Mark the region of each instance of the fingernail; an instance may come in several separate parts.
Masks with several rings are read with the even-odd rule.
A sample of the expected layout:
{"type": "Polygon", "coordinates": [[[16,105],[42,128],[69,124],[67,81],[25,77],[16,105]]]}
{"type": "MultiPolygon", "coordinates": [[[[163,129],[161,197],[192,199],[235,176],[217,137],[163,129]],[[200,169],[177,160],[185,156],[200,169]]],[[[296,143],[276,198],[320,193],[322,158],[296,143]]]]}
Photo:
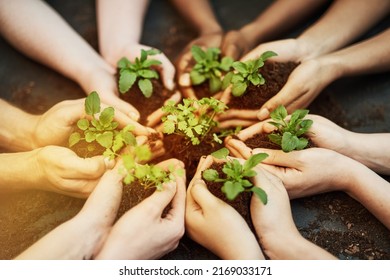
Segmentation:
{"type": "Polygon", "coordinates": [[[104,160],[104,162],[106,169],[111,169],[115,166],[115,162],[114,160],[107,157],[105,157],[104,160]]]}
{"type": "Polygon", "coordinates": [[[259,120],[263,120],[268,118],[269,116],[269,110],[266,108],[262,108],[264,109],[261,109],[257,115],[257,117],[259,120]]]}
{"type": "Polygon", "coordinates": [[[140,120],[139,119],[139,115],[133,112],[129,112],[128,115],[130,118],[136,121],[140,120]]]}
{"type": "Polygon", "coordinates": [[[173,81],[174,80],[169,79],[167,82],[167,89],[169,90],[173,90],[175,85],[173,81]]]}
{"type": "Polygon", "coordinates": [[[186,86],[191,86],[190,75],[189,73],[185,73],[180,76],[179,81],[180,86],[183,86],[188,87],[186,86]]]}

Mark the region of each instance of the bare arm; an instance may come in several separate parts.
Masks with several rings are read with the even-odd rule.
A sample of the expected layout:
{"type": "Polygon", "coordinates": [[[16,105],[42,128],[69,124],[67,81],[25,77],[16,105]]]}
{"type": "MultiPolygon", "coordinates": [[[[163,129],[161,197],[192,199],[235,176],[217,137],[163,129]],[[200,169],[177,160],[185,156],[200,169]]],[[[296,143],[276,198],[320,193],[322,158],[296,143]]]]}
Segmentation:
{"type": "Polygon", "coordinates": [[[334,2],[320,19],[298,37],[298,42],[302,45],[306,53],[306,59],[313,58],[325,53],[328,53],[341,48],[350,43],[369,29],[390,12],[390,1],[384,0],[374,0],[370,2],[363,0],[339,0],[334,2]]]}

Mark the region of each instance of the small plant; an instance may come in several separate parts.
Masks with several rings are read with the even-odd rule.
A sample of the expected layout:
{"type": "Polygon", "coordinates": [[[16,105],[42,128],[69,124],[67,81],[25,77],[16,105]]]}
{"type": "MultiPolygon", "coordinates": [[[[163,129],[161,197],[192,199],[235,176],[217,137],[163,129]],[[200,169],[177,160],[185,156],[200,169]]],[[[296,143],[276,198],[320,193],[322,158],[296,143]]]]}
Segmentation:
{"type": "MultiPolygon", "coordinates": [[[[118,125],[114,120],[115,111],[113,107],[108,107],[101,111],[101,102],[98,94],[95,90],[85,99],[85,113],[93,119],[90,120],[86,118],[81,119],[77,122],[77,126],[82,132],[75,132],[70,135],[69,140],[69,147],[76,145],[79,141],[84,140],[88,143],[96,142],[106,149],[103,155],[113,159],[125,145],[135,145],[136,143],[135,137],[131,131],[133,127],[129,125],[125,127],[121,130],[117,129],[118,125]],[[96,117],[97,113],[100,117],[96,117]]],[[[91,143],[87,148],[90,152],[94,150],[94,147],[91,143]]]]}
{"type": "Polygon", "coordinates": [[[222,82],[222,88],[225,89],[232,83],[232,94],[237,97],[242,96],[245,92],[250,83],[255,86],[262,85],[266,82],[263,76],[259,73],[259,69],[263,66],[265,61],[269,58],[278,55],[271,51],[267,51],[262,54],[259,58],[253,60],[249,60],[244,62],[239,61],[233,62],[232,66],[236,71],[234,72],[232,71],[226,74],[222,82]]]}
{"type": "MultiPolygon", "coordinates": [[[[214,128],[218,126],[218,122],[213,119],[217,114],[223,112],[227,109],[227,106],[222,102],[212,97],[210,98],[203,98],[199,100],[187,99],[183,99],[182,104],[175,105],[174,102],[170,102],[166,105],[162,107],[163,112],[168,114],[162,118],[163,124],[163,132],[167,134],[175,133],[183,136],[190,141],[191,141],[192,145],[199,145],[203,140],[212,130],[214,128]]],[[[215,132],[213,136],[215,142],[223,143],[215,132]]]]}
{"type": "Polygon", "coordinates": [[[141,54],[140,58],[136,58],[134,63],[131,62],[125,57],[119,60],[117,65],[120,70],[119,75],[119,91],[123,94],[125,93],[133,86],[138,78],[138,86],[141,91],[146,98],[152,97],[153,89],[153,85],[150,79],[158,79],[160,74],[155,70],[151,69],[151,66],[159,65],[162,63],[158,60],[152,59],[148,59],[148,55],[149,56],[155,55],[161,53],[160,51],[155,49],[145,50],[141,49],[141,54]]]}
{"type": "Polygon", "coordinates": [[[211,93],[215,93],[221,90],[222,84],[222,78],[223,72],[228,72],[230,69],[233,62],[233,59],[229,57],[223,57],[220,61],[219,57],[221,52],[219,48],[208,48],[205,52],[198,46],[194,45],[191,49],[192,54],[194,59],[196,63],[190,73],[191,81],[193,85],[198,85],[206,81],[210,82],[209,83],[209,89],[211,93]]]}
{"type": "Polygon", "coordinates": [[[221,178],[219,177],[219,173],[214,169],[206,169],[203,173],[203,177],[206,181],[215,182],[223,182],[222,191],[228,200],[234,200],[241,192],[252,192],[259,197],[263,204],[267,204],[267,193],[262,189],[253,185],[249,178],[256,176],[258,174],[252,169],[256,166],[269,155],[265,153],[256,154],[247,159],[243,165],[236,159],[228,160],[227,156],[229,152],[228,148],[223,148],[211,154],[214,157],[227,160],[223,166],[222,171],[227,177],[221,178]]]}
{"type": "Polygon", "coordinates": [[[293,112],[290,119],[286,120],[288,114],[286,109],[283,105],[279,105],[274,111],[270,113],[270,116],[273,121],[268,122],[273,125],[278,129],[274,132],[268,135],[269,139],[274,143],[280,146],[284,152],[289,152],[293,150],[301,150],[305,148],[308,144],[308,140],[301,136],[308,131],[311,126],[313,121],[309,119],[304,119],[307,114],[308,114],[309,110],[300,109],[293,112]]]}
{"type": "Polygon", "coordinates": [[[136,181],[138,181],[145,189],[155,187],[159,191],[163,190],[163,184],[171,181],[175,180],[175,175],[180,176],[184,176],[184,170],[181,168],[175,169],[175,166],[170,166],[168,171],[163,170],[162,168],[156,165],[143,164],[139,162],[148,161],[151,157],[151,152],[148,146],[144,145],[136,146],[132,152],[133,153],[122,155],[124,168],[121,172],[125,172],[124,183],[126,184],[130,184],[136,181]]]}

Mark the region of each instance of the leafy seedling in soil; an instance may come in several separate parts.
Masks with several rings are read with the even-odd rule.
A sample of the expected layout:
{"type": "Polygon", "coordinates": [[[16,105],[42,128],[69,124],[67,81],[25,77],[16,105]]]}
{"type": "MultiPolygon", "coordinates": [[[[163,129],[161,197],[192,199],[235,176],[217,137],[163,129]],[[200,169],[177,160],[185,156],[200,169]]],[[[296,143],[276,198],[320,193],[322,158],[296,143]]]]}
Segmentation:
{"type": "Polygon", "coordinates": [[[259,197],[263,204],[267,204],[267,193],[262,189],[253,185],[249,178],[256,176],[258,174],[252,169],[269,156],[265,153],[261,153],[253,155],[242,164],[236,159],[227,159],[229,152],[227,148],[223,148],[211,154],[215,157],[228,160],[223,165],[222,171],[225,175],[225,177],[221,178],[217,170],[213,169],[206,169],[203,173],[203,177],[206,181],[223,183],[221,190],[226,196],[227,199],[231,201],[235,199],[241,192],[252,192],[259,197]]]}
{"type": "Polygon", "coordinates": [[[262,54],[259,58],[253,60],[249,60],[244,62],[238,61],[233,62],[232,65],[235,71],[232,71],[226,74],[222,82],[222,89],[226,89],[232,83],[232,95],[237,97],[242,96],[245,92],[249,84],[253,84],[255,86],[262,85],[266,82],[263,76],[259,73],[259,69],[264,66],[264,62],[269,58],[278,55],[271,51],[267,51],[262,54]]]}
{"type": "Polygon", "coordinates": [[[269,139],[274,143],[280,146],[284,152],[289,152],[295,150],[301,150],[307,147],[309,141],[306,137],[300,137],[309,130],[313,123],[313,121],[309,119],[304,119],[309,112],[309,110],[298,109],[291,114],[291,118],[287,121],[286,118],[288,114],[286,109],[283,105],[279,105],[274,111],[270,113],[270,116],[273,121],[268,122],[274,126],[278,129],[276,131],[268,135],[269,139]]]}
{"type": "Polygon", "coordinates": [[[128,58],[124,57],[119,60],[117,64],[119,71],[119,91],[123,94],[127,92],[135,83],[138,79],[138,86],[141,91],[146,98],[152,97],[153,89],[153,85],[150,79],[159,79],[159,73],[151,67],[156,66],[161,64],[160,60],[150,59],[147,57],[161,53],[160,51],[155,49],[145,50],[141,49],[141,56],[136,58],[134,62],[131,62],[128,58]]]}
{"type": "Polygon", "coordinates": [[[105,149],[103,155],[112,159],[116,157],[122,148],[127,145],[136,145],[136,140],[134,134],[130,131],[134,128],[130,125],[125,127],[121,130],[117,129],[118,123],[114,119],[115,111],[113,107],[108,107],[101,111],[101,102],[98,94],[95,90],[85,99],[85,113],[91,117],[91,120],[84,118],[80,119],[77,123],[77,127],[82,131],[80,132],[76,131],[71,134],[68,141],[70,148],[83,140],[90,144],[87,149],[91,151],[95,149],[93,143],[97,143],[105,149]],[[99,114],[98,118],[95,116],[99,114]]]}
{"type": "Polygon", "coordinates": [[[208,80],[210,93],[215,93],[221,90],[222,84],[222,78],[223,74],[229,71],[234,60],[230,57],[224,57],[220,60],[220,54],[221,52],[219,48],[208,48],[205,52],[199,46],[195,45],[191,49],[192,55],[196,63],[193,67],[190,73],[190,78],[193,85],[199,85],[208,80]]]}
{"type": "MultiPolygon", "coordinates": [[[[225,111],[227,107],[224,103],[212,97],[208,98],[203,98],[199,100],[187,99],[183,99],[182,104],[175,105],[174,102],[170,102],[165,106],[162,107],[163,112],[167,114],[162,118],[163,124],[163,133],[170,134],[177,134],[182,136],[194,145],[199,145],[203,140],[210,133],[218,126],[218,122],[214,120],[216,115],[225,111]]],[[[220,136],[215,133],[213,135],[213,140],[218,143],[222,143],[220,136]]]]}

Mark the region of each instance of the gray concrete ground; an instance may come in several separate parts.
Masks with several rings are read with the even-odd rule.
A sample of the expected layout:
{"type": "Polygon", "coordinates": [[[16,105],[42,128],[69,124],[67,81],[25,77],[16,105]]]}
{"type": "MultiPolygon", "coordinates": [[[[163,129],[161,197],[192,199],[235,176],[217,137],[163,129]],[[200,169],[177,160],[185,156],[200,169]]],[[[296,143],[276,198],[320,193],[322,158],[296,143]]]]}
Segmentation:
{"type": "MultiPolygon", "coordinates": [[[[343,193],[330,193],[292,201],[293,216],[301,233],[310,240],[325,248],[342,259],[390,259],[390,232],[359,204],[343,193]]],[[[36,191],[0,194],[0,259],[11,259],[56,226],[74,216],[82,206],[84,201],[55,194],[36,191]]],[[[344,78],[330,85],[310,106],[311,112],[323,115],[352,131],[365,132],[390,132],[390,77],[388,73],[349,78],[344,78]]],[[[55,72],[25,57],[0,38],[0,93],[2,98],[27,111],[35,114],[42,113],[56,103],[65,99],[81,98],[85,96],[78,85],[55,72]]],[[[152,0],[145,22],[142,43],[161,49],[173,60],[181,49],[194,37],[195,33],[170,5],[168,1],[152,0]]],[[[91,45],[97,48],[97,42],[94,0],[68,1],[50,0],[49,2],[91,45]]],[[[226,29],[238,28],[258,15],[271,1],[240,1],[214,0],[212,2],[219,20],[226,29]]],[[[176,250],[163,258],[169,259],[215,259],[215,256],[197,244],[185,237],[176,250]]],[[[366,38],[389,27],[390,20],[388,17],[361,38],[366,38]]],[[[297,34],[319,17],[319,13],[284,37],[288,38],[297,34]]]]}

